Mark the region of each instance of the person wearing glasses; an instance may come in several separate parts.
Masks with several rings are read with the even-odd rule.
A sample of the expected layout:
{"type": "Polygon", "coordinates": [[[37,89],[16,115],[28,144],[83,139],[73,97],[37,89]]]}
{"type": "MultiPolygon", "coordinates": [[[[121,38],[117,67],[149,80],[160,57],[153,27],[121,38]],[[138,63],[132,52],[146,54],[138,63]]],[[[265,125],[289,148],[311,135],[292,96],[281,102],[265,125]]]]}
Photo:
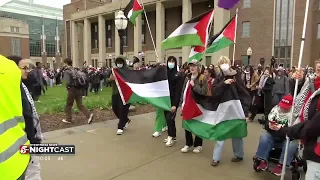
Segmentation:
{"type": "MultiPolygon", "coordinates": [[[[42,142],[43,138],[42,132],[41,130],[39,116],[36,110],[34,101],[28,89],[22,81],[20,88],[21,88],[22,103],[23,111],[23,116],[25,120],[26,127],[25,130],[28,138],[31,144],[39,144],[42,142]]],[[[38,157],[36,156],[31,156],[31,160],[26,171],[25,176],[25,180],[34,179],[41,180],[40,173],[40,162],[38,157]]],[[[27,79],[28,78],[28,74],[30,71],[29,62],[17,56],[9,56],[7,58],[15,62],[21,71],[21,76],[23,81],[27,79]]]]}

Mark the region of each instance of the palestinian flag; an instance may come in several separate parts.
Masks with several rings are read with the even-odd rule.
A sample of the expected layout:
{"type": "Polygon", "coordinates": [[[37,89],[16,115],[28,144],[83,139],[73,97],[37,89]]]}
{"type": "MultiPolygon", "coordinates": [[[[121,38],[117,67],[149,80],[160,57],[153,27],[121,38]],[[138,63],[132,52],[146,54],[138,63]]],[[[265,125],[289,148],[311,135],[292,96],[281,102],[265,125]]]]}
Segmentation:
{"type": "MultiPolygon", "coordinates": [[[[242,138],[247,136],[247,125],[245,119],[245,115],[241,103],[237,94],[231,93],[232,95],[226,93],[225,92],[226,96],[215,98],[206,96],[202,96],[194,92],[188,82],[183,95],[182,113],[183,121],[183,128],[191,132],[204,139],[213,140],[218,140],[220,141],[232,138],[242,138]]],[[[233,92],[231,88],[230,87],[230,92],[233,92]]]]}
{"type": "Polygon", "coordinates": [[[204,51],[205,51],[205,47],[203,46],[196,46],[192,47],[190,52],[188,62],[190,62],[194,60],[200,61],[202,59],[204,51]]]}
{"type": "Polygon", "coordinates": [[[237,13],[225,26],[220,33],[216,34],[211,41],[212,42],[208,44],[210,44],[206,51],[206,53],[214,53],[230,45],[235,43],[235,39],[237,20],[237,13]]]}
{"type": "Polygon", "coordinates": [[[163,66],[159,66],[151,69],[137,70],[133,70],[126,68],[114,68],[112,70],[120,95],[124,104],[139,102],[149,103],[159,108],[170,111],[171,109],[170,93],[167,75],[167,68],[163,66]]]}
{"type": "Polygon", "coordinates": [[[129,21],[134,25],[136,25],[136,17],[143,13],[143,9],[144,9],[141,5],[138,0],[130,0],[129,4],[126,7],[124,11],[125,14],[129,21]]]}
{"type": "Polygon", "coordinates": [[[205,46],[207,41],[206,37],[208,33],[208,28],[213,20],[213,16],[214,10],[212,9],[207,12],[194,18],[187,22],[181,25],[162,42],[162,48],[165,49],[179,48],[185,46],[205,46]]]}

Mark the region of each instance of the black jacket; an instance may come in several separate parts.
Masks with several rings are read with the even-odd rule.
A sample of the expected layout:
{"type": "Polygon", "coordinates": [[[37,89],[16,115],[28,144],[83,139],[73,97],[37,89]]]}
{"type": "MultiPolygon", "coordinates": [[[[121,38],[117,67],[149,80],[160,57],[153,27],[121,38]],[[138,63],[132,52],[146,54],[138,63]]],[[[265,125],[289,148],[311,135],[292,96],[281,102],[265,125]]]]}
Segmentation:
{"type": "Polygon", "coordinates": [[[177,67],[177,62],[175,62],[175,67],[171,69],[167,68],[167,73],[169,85],[170,94],[171,102],[171,106],[176,106],[174,107],[178,108],[180,101],[180,99],[182,91],[184,80],[184,75],[178,72],[177,67]]]}
{"type": "Polygon", "coordinates": [[[297,139],[303,139],[304,141],[304,150],[303,155],[305,160],[309,160],[315,162],[320,163],[320,156],[315,153],[315,148],[317,144],[317,138],[320,137],[320,113],[317,108],[318,103],[320,96],[320,95],[316,95],[311,102],[308,112],[308,120],[290,127],[282,128],[281,127],[280,132],[284,134],[283,135],[287,134],[290,138],[297,139]]]}
{"type": "Polygon", "coordinates": [[[33,112],[32,107],[23,88],[21,84],[20,90],[21,88],[22,104],[23,111],[23,115],[25,122],[25,131],[30,142],[30,143],[37,144],[41,142],[41,140],[36,138],[36,129],[34,125],[33,118],[33,112]]]}

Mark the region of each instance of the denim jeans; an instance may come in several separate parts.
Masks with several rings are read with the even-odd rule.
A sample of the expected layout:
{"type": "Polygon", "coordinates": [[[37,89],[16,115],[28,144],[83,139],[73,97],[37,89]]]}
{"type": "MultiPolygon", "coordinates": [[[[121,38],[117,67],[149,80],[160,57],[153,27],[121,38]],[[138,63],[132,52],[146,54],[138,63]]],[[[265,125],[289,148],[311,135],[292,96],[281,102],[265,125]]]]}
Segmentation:
{"type": "Polygon", "coordinates": [[[100,83],[100,88],[102,91],[104,84],[104,80],[101,80],[100,83]]]}
{"type": "MultiPolygon", "coordinates": [[[[243,139],[241,138],[234,138],[236,139],[232,139],[232,144],[234,156],[237,157],[243,158],[244,157],[243,146],[243,139]]],[[[220,161],[221,158],[224,145],[224,141],[217,141],[214,148],[213,153],[213,160],[216,161],[220,161]]]]}
{"type": "Polygon", "coordinates": [[[307,180],[320,180],[320,163],[318,163],[311,161],[307,160],[307,170],[305,178],[307,180]]]}
{"type": "MultiPolygon", "coordinates": [[[[260,137],[259,142],[258,149],[257,147],[256,157],[260,159],[267,160],[268,160],[270,152],[274,146],[275,145],[275,141],[272,135],[269,133],[265,131],[260,137]]],[[[292,141],[289,143],[287,159],[286,165],[289,166],[293,160],[294,157],[298,150],[298,143],[294,141],[292,141]]],[[[285,152],[286,143],[286,139],[283,143],[282,152],[279,161],[280,164],[283,164],[285,152]]]]}

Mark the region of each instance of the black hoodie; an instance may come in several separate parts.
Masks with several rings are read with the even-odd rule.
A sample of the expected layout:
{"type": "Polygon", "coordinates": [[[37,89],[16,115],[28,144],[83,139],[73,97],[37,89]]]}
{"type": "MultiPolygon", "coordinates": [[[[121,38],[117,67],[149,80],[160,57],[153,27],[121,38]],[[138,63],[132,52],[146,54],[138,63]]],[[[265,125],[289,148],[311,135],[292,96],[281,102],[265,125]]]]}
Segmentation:
{"type": "Polygon", "coordinates": [[[168,62],[170,61],[167,61],[167,73],[169,85],[170,95],[171,101],[171,105],[176,107],[177,108],[178,108],[182,91],[184,80],[185,79],[184,74],[178,72],[177,65],[177,60],[174,58],[167,58],[171,60],[171,59],[174,61],[175,65],[173,69],[168,68],[168,62]]]}

